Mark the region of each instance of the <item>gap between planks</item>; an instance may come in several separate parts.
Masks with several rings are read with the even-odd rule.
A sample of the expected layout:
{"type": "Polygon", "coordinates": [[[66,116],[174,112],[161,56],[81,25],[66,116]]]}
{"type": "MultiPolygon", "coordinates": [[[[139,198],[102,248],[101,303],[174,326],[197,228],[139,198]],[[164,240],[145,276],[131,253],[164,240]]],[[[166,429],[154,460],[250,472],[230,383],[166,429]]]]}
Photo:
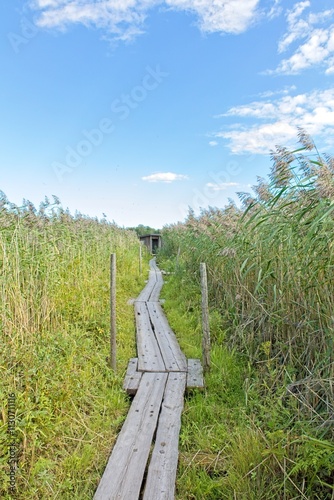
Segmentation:
{"type": "Polygon", "coordinates": [[[138,499],[147,462],[153,437],[157,423],[168,374],[164,373],[143,373],[138,390],[122,428],[117,439],[98,487],[94,496],[94,500],[117,500],[138,499]]]}
{"type": "Polygon", "coordinates": [[[177,373],[169,373],[159,418],[155,442],[148,470],[143,497],[143,500],[174,500],[175,486],[179,452],[178,451],[179,434],[181,425],[181,416],[184,404],[184,394],[186,382],[186,373],[181,372],[177,373]]]}
{"type": "MultiPolygon", "coordinates": [[[[204,389],[204,383],[203,370],[201,362],[199,359],[188,359],[187,363],[186,384],[186,390],[199,389],[204,389]]],[[[135,395],[138,389],[143,372],[138,371],[138,358],[131,358],[129,362],[123,384],[123,389],[130,395],[135,395]]],[[[180,373],[182,372],[170,372],[171,374],[180,373]]]]}

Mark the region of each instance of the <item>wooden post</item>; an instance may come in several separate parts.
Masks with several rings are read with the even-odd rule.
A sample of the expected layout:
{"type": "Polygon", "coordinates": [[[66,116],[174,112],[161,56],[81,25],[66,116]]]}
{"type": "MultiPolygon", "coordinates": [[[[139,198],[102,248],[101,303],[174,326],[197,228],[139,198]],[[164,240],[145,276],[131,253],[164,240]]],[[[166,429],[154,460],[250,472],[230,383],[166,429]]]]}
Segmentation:
{"type": "Polygon", "coordinates": [[[112,369],[116,372],[116,254],[112,252],[110,260],[110,364],[112,369]]]}
{"type": "Polygon", "coordinates": [[[139,247],[139,273],[141,277],[142,274],[142,245],[140,242],[139,247]]]}
{"type": "Polygon", "coordinates": [[[202,308],[202,329],[203,335],[202,342],[203,362],[203,366],[204,372],[208,371],[211,365],[210,358],[210,332],[209,321],[208,298],[207,275],[205,263],[201,263],[200,266],[201,286],[202,308]]]}
{"type": "Polygon", "coordinates": [[[176,259],[176,266],[175,266],[177,270],[179,267],[179,258],[181,250],[180,245],[178,248],[176,259]]]}

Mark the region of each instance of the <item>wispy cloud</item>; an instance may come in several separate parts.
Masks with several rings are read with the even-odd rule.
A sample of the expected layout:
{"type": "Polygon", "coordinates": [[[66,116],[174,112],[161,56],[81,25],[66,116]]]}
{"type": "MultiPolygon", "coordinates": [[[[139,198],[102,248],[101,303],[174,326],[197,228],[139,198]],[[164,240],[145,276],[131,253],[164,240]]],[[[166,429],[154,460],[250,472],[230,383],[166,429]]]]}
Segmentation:
{"type": "Polygon", "coordinates": [[[209,140],[209,145],[212,147],[214,147],[218,145],[218,142],[214,140],[210,141],[209,140]]]}
{"type": "Polygon", "coordinates": [[[259,94],[258,93],[258,97],[263,98],[267,98],[276,96],[281,95],[288,95],[292,92],[296,90],[296,86],[294,85],[290,85],[292,86],[287,86],[282,89],[272,90],[265,91],[259,94]]]}
{"type": "Polygon", "coordinates": [[[283,59],[275,70],[267,70],[266,74],[297,74],[306,69],[316,65],[322,65],[325,69],[326,74],[334,73],[334,9],[330,9],[318,12],[310,12],[311,2],[306,0],[295,4],[293,8],[287,12],[286,16],[287,24],[287,31],[278,43],[278,53],[281,54],[287,51],[299,41],[299,45],[292,52],[290,56],[283,59]]]}
{"type": "Polygon", "coordinates": [[[257,18],[259,14],[258,7],[261,0],[228,0],[230,1],[222,0],[166,0],[166,4],[177,9],[189,11],[195,13],[199,20],[199,25],[202,31],[210,33],[210,32],[243,33],[257,18]]]}
{"type": "Polygon", "coordinates": [[[247,105],[237,106],[229,109],[223,116],[234,117],[240,120],[227,130],[222,130],[216,133],[214,137],[225,139],[233,153],[238,154],[248,152],[259,154],[266,154],[278,144],[288,145],[289,141],[297,139],[298,127],[302,127],[313,137],[321,135],[321,140],[325,141],[327,145],[332,145],[334,134],[334,87],[324,90],[316,90],[312,92],[283,97],[275,100],[260,100],[252,102],[247,105]],[[241,118],[243,122],[239,123],[241,118]]]}
{"type": "MultiPolygon", "coordinates": [[[[127,41],[142,33],[142,27],[145,20],[146,14],[145,14],[147,2],[143,1],[123,0],[101,0],[97,2],[93,0],[31,0],[30,6],[37,14],[36,24],[42,28],[56,28],[61,30],[65,29],[72,24],[81,24],[87,27],[103,28],[108,34],[112,34],[115,40],[122,40],[127,41]]],[[[154,3],[154,0],[148,0],[148,3],[154,3]]]]}
{"type": "Polygon", "coordinates": [[[209,182],[205,186],[213,191],[222,191],[227,189],[231,187],[235,187],[239,186],[239,183],[233,182],[214,183],[209,182]]]}
{"type": "Polygon", "coordinates": [[[188,179],[188,176],[182,174],[178,174],[170,172],[160,172],[162,173],[157,173],[142,177],[142,180],[148,182],[156,182],[171,183],[175,181],[184,180],[188,179]]]}
{"type": "Polygon", "coordinates": [[[282,12],[281,1],[282,0],[274,0],[274,2],[267,15],[268,18],[271,19],[276,17],[282,12]]]}
{"type": "Polygon", "coordinates": [[[244,32],[260,18],[266,17],[271,18],[276,11],[279,0],[271,0],[266,11],[260,8],[260,0],[200,0],[75,0],[29,0],[28,4],[37,13],[37,26],[44,28],[51,28],[64,29],[72,24],[81,24],[103,29],[108,35],[117,40],[131,40],[139,34],[143,33],[145,20],[151,9],[162,6],[175,10],[190,12],[195,16],[199,29],[206,33],[220,32],[238,34],[244,32]]]}

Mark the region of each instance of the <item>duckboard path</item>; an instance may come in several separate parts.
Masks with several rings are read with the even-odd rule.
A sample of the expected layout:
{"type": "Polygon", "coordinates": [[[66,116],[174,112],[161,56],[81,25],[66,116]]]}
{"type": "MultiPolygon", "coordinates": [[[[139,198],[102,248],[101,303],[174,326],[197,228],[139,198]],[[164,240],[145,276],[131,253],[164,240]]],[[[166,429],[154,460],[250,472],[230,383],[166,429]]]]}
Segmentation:
{"type": "Polygon", "coordinates": [[[186,359],[170,326],[159,301],[160,292],[163,285],[163,277],[153,258],[150,262],[149,281],[134,303],[136,327],[137,357],[130,359],[123,386],[127,393],[134,396],[132,403],[125,421],[116,441],[104,472],[94,496],[94,500],[175,500],[175,482],[178,460],[178,445],[185,390],[204,387],[202,366],[200,360],[186,359]]]}

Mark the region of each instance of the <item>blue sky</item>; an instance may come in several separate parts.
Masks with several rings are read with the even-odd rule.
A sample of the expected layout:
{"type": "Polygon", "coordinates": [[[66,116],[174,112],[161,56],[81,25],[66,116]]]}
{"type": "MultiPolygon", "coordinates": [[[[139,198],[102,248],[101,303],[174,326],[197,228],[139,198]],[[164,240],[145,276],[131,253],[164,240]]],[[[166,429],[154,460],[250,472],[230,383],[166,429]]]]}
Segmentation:
{"type": "Polygon", "coordinates": [[[334,144],[334,0],[167,0],[12,0],[0,4],[0,53],[1,69],[0,92],[1,127],[0,134],[0,187],[12,202],[20,204],[24,197],[37,205],[46,196],[57,195],[65,208],[101,218],[103,213],[123,227],[144,224],[158,228],[185,218],[188,205],[198,212],[200,207],[223,206],[240,191],[250,191],[258,176],[267,177],[271,167],[270,152],[278,144],[289,147],[295,147],[299,125],[311,134],[320,150],[332,154],[334,144]]]}

